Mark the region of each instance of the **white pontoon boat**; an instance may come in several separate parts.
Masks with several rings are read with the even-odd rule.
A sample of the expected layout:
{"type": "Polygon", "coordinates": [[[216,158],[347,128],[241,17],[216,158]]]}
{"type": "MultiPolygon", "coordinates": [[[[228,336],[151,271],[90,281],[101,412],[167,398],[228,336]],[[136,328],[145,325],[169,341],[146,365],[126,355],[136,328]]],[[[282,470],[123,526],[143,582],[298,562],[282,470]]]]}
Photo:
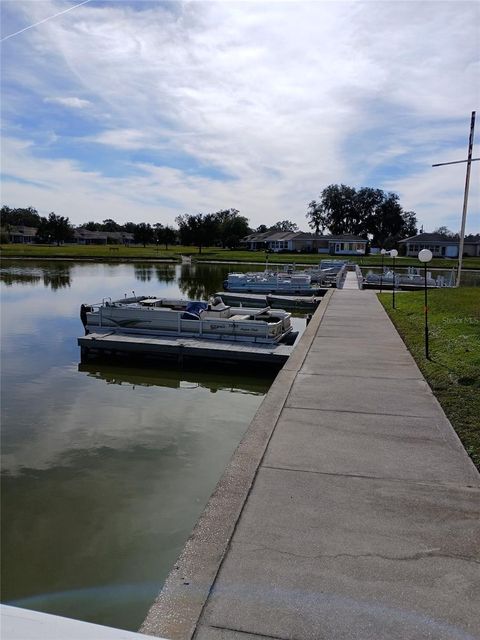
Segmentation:
{"type": "Polygon", "coordinates": [[[234,307],[226,305],[218,297],[209,302],[203,301],[175,300],[144,296],[136,296],[119,300],[104,299],[101,303],[81,306],[80,314],[86,333],[97,332],[107,332],[172,336],[199,337],[203,339],[242,341],[268,343],[286,342],[291,343],[295,336],[291,324],[291,314],[283,310],[268,307],[260,308],[234,307]]]}
{"type": "Polygon", "coordinates": [[[223,284],[225,290],[230,292],[245,293],[253,293],[295,295],[311,296],[318,295],[320,287],[313,287],[310,275],[303,273],[298,274],[294,272],[290,274],[283,272],[274,272],[266,271],[255,273],[230,273],[223,284]]]}

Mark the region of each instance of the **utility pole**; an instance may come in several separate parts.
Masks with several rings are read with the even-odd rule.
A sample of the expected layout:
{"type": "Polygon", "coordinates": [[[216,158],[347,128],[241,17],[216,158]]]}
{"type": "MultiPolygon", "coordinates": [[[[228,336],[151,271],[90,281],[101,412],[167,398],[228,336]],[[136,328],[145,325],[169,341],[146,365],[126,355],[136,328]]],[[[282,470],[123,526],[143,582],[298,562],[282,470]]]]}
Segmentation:
{"type": "Polygon", "coordinates": [[[456,287],[460,286],[463,253],[465,230],[469,190],[471,162],[480,160],[480,158],[472,158],[475,122],[476,111],[473,111],[471,117],[471,122],[467,160],[462,160],[443,163],[433,164],[432,167],[442,166],[463,163],[467,163],[462,217],[459,248],[457,277],[456,282],[456,287]]]}

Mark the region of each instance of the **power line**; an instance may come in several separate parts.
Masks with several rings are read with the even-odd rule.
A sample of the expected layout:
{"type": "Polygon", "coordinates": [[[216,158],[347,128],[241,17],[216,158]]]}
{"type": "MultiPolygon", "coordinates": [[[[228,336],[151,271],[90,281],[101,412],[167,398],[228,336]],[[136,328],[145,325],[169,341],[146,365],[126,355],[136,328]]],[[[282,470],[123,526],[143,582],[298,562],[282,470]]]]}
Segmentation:
{"type": "Polygon", "coordinates": [[[53,18],[57,17],[66,13],[76,8],[92,1],[93,0],[83,0],[83,1],[64,10],[52,15],[45,18],[33,24],[29,25],[14,33],[8,35],[1,39],[0,42],[3,42],[28,30],[39,25],[44,23],[53,18]]]}

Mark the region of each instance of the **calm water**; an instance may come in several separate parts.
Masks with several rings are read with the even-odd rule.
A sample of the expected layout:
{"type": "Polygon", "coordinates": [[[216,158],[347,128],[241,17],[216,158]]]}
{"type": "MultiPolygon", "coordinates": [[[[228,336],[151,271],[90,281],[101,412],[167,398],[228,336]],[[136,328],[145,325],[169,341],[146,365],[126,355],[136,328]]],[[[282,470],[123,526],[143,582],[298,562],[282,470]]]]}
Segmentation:
{"type": "Polygon", "coordinates": [[[11,604],[128,629],[137,629],[179,553],[234,450],[273,380],[272,375],[224,370],[180,370],[172,366],[147,369],[100,365],[80,365],[76,338],[83,333],[78,305],[132,292],[177,297],[203,297],[220,289],[229,266],[189,265],[119,265],[40,262],[5,262],[1,270],[2,318],[2,599],[11,604]]]}

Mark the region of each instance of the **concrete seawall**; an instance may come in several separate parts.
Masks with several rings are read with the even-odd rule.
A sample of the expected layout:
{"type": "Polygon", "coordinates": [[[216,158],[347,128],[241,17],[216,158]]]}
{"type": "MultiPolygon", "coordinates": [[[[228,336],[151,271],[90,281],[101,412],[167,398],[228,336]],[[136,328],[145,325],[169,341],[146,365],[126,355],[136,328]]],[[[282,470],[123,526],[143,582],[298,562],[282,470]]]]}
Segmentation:
{"type": "Polygon", "coordinates": [[[238,448],[140,631],[174,640],[252,640],[256,638],[328,639],[367,638],[409,639],[480,638],[479,601],[480,479],[433,394],[373,292],[346,289],[328,292],[293,353],[277,377],[238,448]]]}

